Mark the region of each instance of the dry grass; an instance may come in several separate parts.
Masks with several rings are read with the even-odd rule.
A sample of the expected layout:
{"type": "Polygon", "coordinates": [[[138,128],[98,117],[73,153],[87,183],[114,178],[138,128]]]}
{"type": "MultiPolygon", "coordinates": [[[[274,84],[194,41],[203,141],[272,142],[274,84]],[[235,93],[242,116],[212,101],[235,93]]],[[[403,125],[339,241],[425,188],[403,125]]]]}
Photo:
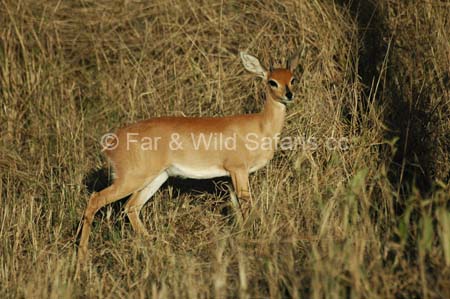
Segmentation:
{"type": "MultiPolygon", "coordinates": [[[[0,65],[1,69],[0,156],[0,298],[127,297],[135,298],[450,298],[449,137],[448,133],[450,49],[448,4],[437,7],[418,1],[409,6],[393,0],[384,1],[386,44],[390,54],[379,64],[379,85],[366,86],[357,72],[361,45],[360,29],[348,9],[330,1],[203,1],[4,1],[0,4],[0,65]],[[122,125],[148,117],[178,114],[219,116],[260,110],[262,84],[244,71],[236,53],[245,49],[268,63],[271,56],[279,64],[297,49],[302,49],[301,81],[297,89],[297,104],[290,108],[284,136],[314,137],[323,142],[328,137],[349,138],[349,150],[329,150],[321,143],[315,151],[307,148],[278,152],[271,164],[250,178],[255,201],[252,226],[242,229],[235,227],[227,207],[227,196],[221,193],[177,192],[177,184],[164,187],[143,210],[143,221],[157,238],[153,241],[137,239],[117,203],[96,216],[90,244],[92,263],[79,280],[74,278],[77,244],[76,233],[89,193],[89,173],[106,165],[100,151],[99,139],[103,134],[122,125]],[[423,151],[405,153],[411,123],[423,121],[414,117],[392,124],[401,111],[419,111],[432,116],[424,132],[436,133],[438,144],[427,144],[426,160],[412,159],[423,151]],[[406,164],[423,163],[431,182],[425,192],[392,177],[410,171],[413,182],[415,172],[406,164]],[[424,100],[407,92],[425,91],[424,100]]],[[[419,127],[411,129],[414,142],[433,142],[431,138],[422,134],[419,127]]]]}

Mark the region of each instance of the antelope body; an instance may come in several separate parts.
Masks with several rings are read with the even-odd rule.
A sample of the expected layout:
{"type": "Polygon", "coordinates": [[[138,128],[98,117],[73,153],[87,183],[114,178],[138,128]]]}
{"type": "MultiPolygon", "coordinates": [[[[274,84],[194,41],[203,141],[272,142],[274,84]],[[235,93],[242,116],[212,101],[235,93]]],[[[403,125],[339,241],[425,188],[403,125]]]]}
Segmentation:
{"type": "Polygon", "coordinates": [[[285,117],[286,104],[293,100],[292,87],[294,80],[292,70],[296,63],[292,63],[292,69],[286,68],[265,70],[255,57],[241,52],[240,56],[245,68],[266,81],[266,102],[263,111],[259,113],[216,118],[202,117],[195,118],[181,117],[167,117],[155,118],[139,122],[120,129],[116,133],[117,139],[113,142],[114,147],[105,151],[114,169],[115,179],[112,185],[91,196],[85,211],[79,250],[79,260],[83,261],[86,256],[90,229],[95,213],[104,206],[132,194],[125,207],[126,212],[135,231],[144,235],[148,234],[138,215],[142,207],[170,176],[178,176],[197,179],[231,176],[233,186],[238,198],[244,201],[246,208],[251,200],[248,175],[266,165],[274,156],[274,147],[258,147],[257,142],[265,138],[276,138],[282,129],[285,117]],[[232,147],[226,148],[224,144],[217,146],[207,146],[204,142],[199,146],[199,140],[207,140],[209,138],[232,141],[232,147]],[[151,148],[145,146],[151,138],[151,148]],[[253,145],[249,148],[249,136],[253,145]]]}

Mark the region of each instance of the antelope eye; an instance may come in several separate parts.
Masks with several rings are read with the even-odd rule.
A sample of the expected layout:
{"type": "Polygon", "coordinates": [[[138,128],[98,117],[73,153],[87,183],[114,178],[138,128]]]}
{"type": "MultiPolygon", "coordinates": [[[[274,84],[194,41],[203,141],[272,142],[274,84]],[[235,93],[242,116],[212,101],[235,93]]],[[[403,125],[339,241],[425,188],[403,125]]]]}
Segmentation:
{"type": "Polygon", "coordinates": [[[292,78],[290,83],[291,85],[295,85],[297,83],[297,79],[293,78],[292,78]]]}
{"type": "Polygon", "coordinates": [[[277,82],[273,80],[269,80],[268,82],[271,87],[278,88],[278,83],[277,82]]]}

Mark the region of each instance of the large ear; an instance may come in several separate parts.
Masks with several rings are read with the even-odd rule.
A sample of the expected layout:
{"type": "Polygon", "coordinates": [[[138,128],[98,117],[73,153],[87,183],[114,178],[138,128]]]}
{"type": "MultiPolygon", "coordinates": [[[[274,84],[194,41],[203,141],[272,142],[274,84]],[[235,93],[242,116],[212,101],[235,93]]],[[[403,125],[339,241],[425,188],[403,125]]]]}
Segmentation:
{"type": "Polygon", "coordinates": [[[264,79],[267,79],[267,74],[268,74],[265,68],[261,66],[260,62],[259,61],[256,57],[250,55],[244,52],[240,52],[240,56],[245,69],[251,72],[264,79]]]}
{"type": "Polygon", "coordinates": [[[297,52],[289,58],[286,62],[286,69],[288,69],[293,72],[297,67],[299,63],[300,57],[300,52],[301,51],[297,52]]]}

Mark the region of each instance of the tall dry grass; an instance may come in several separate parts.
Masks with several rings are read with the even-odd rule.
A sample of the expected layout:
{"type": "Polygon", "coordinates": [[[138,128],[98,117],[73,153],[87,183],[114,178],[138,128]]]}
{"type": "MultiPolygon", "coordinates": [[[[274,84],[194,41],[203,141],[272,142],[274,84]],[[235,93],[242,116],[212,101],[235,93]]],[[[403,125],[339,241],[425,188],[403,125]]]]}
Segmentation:
{"type": "Polygon", "coordinates": [[[393,0],[385,0],[387,38],[396,24],[406,31],[398,39],[382,41],[391,50],[378,66],[379,74],[372,88],[362,81],[358,69],[362,44],[361,28],[349,9],[331,1],[201,1],[4,1],[0,4],[1,132],[0,181],[0,297],[5,298],[124,297],[155,298],[443,298],[450,297],[450,215],[448,203],[448,134],[448,67],[448,13],[418,1],[412,7],[393,0]],[[152,241],[137,238],[120,209],[122,202],[105,209],[96,217],[90,243],[91,263],[79,280],[74,277],[77,245],[76,234],[90,191],[91,172],[107,166],[100,152],[99,137],[114,128],[145,118],[164,115],[220,116],[261,110],[262,83],[244,72],[237,55],[239,50],[247,50],[268,64],[271,57],[279,64],[299,48],[302,54],[296,105],[290,108],[283,135],[304,138],[315,137],[319,146],[315,149],[301,146],[291,151],[280,151],[268,166],[251,177],[251,187],[256,201],[252,209],[253,225],[243,228],[234,225],[225,192],[180,192],[176,183],[164,187],[143,209],[143,221],[156,238],[152,241]],[[395,155],[405,147],[395,137],[408,141],[400,124],[397,134],[389,120],[395,119],[396,99],[387,91],[397,83],[399,91],[407,87],[408,79],[397,81],[397,77],[413,73],[419,81],[434,87],[429,97],[431,105],[440,101],[438,118],[432,124],[441,141],[435,161],[442,172],[433,176],[429,192],[420,192],[413,184],[400,188],[401,181],[392,178],[405,160],[395,155]],[[414,56],[418,67],[397,66],[414,48],[411,39],[424,36],[434,42],[430,56],[414,56]],[[349,146],[347,150],[331,150],[322,143],[330,137],[347,138],[349,146]]]}

